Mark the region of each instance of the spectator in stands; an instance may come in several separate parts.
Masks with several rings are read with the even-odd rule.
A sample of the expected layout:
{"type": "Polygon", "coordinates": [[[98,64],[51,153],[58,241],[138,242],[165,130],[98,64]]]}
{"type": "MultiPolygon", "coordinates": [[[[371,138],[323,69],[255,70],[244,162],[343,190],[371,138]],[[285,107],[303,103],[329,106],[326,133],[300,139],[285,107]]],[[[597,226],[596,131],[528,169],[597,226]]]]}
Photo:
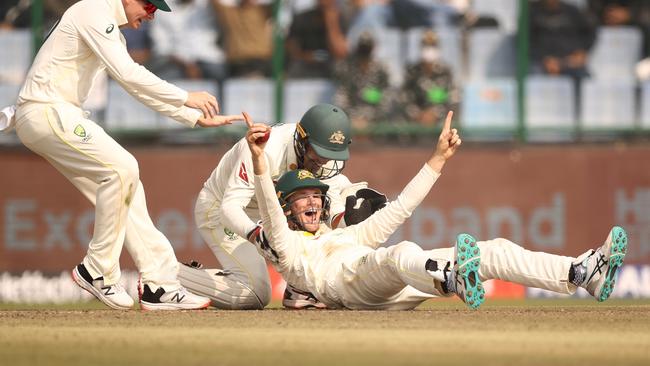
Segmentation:
{"type": "Polygon", "coordinates": [[[404,29],[415,27],[443,27],[461,24],[469,9],[469,0],[353,0],[354,13],[348,33],[348,39],[354,43],[359,34],[364,31],[376,32],[387,27],[397,27],[404,29]]]}
{"type": "Polygon", "coordinates": [[[228,4],[222,0],[211,0],[215,8],[224,39],[224,45],[228,67],[228,74],[232,77],[253,77],[257,76],[268,77],[271,73],[270,63],[273,50],[272,36],[273,25],[270,20],[271,12],[270,5],[259,4],[257,0],[241,0],[228,4]]]}
{"type": "Polygon", "coordinates": [[[531,68],[534,73],[544,73],[552,75],[568,75],[577,79],[588,76],[587,63],[588,52],[595,40],[595,26],[591,18],[576,7],[558,0],[541,0],[531,4],[530,11],[530,38],[531,68]]]}
{"type": "Polygon", "coordinates": [[[317,5],[313,8],[300,13],[294,16],[286,42],[287,47],[289,67],[288,76],[298,78],[331,78],[333,62],[344,60],[348,53],[347,42],[341,24],[340,15],[335,0],[318,0],[317,5]]]}
{"type": "Polygon", "coordinates": [[[151,38],[153,42],[153,56],[149,65],[149,69],[163,79],[214,79],[221,82],[226,76],[226,68],[223,52],[217,44],[218,34],[214,11],[209,0],[169,0],[173,13],[158,15],[157,20],[151,24],[151,38]]]}
{"type": "MultiPolygon", "coordinates": [[[[31,26],[31,7],[34,0],[3,0],[0,4],[0,29],[27,28],[31,26]]],[[[53,25],[63,14],[66,10],[78,0],[43,0],[44,20],[44,29],[49,30],[53,25]]]]}
{"type": "Polygon", "coordinates": [[[150,60],[151,56],[152,42],[150,34],[150,23],[143,23],[138,29],[128,28],[121,29],[121,31],[124,36],[127,43],[127,49],[132,59],[137,63],[141,65],[147,65],[150,60]]]}
{"type": "Polygon", "coordinates": [[[388,88],[388,74],[383,65],[372,57],[375,41],[372,35],[368,32],[364,32],[360,36],[355,49],[349,58],[337,64],[334,71],[337,87],[334,98],[335,104],[346,110],[354,128],[362,128],[367,127],[368,123],[387,119],[391,106],[391,100],[388,88]]]}
{"type": "Polygon", "coordinates": [[[642,32],[644,37],[643,50],[643,57],[650,57],[650,1],[646,0],[589,0],[589,8],[598,20],[600,25],[613,26],[637,26],[642,32]]]}
{"type": "Polygon", "coordinates": [[[459,94],[454,85],[451,69],[441,60],[437,34],[430,30],[422,35],[420,61],[407,67],[405,80],[400,95],[401,110],[408,121],[417,122],[423,125],[432,125],[440,121],[449,110],[457,110],[459,94]]]}

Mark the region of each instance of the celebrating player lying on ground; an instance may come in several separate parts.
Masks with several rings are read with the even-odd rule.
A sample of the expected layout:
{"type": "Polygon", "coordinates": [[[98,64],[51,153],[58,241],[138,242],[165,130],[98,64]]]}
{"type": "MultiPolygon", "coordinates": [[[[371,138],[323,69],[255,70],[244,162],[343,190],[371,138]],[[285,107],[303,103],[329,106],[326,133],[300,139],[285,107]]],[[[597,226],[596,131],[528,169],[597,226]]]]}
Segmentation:
{"type": "MultiPolygon", "coordinates": [[[[260,230],[258,204],[255,198],[251,156],[246,139],[242,139],[224,155],[198,195],[195,211],[195,219],[201,235],[222,265],[222,269],[209,269],[197,268],[198,264],[180,267],[179,278],[184,286],[194,293],[209,297],[215,307],[225,309],[261,309],[269,303],[271,298],[271,285],[266,262],[257,252],[254,244],[260,240],[260,230]]],[[[325,181],[330,187],[328,194],[331,204],[330,214],[326,222],[332,227],[340,227],[362,221],[386,202],[385,196],[367,187],[365,182],[353,184],[341,173],[349,156],[348,146],[351,142],[351,126],[347,114],[341,109],[331,104],[319,104],[310,108],[302,117],[299,123],[277,125],[272,128],[265,126],[263,139],[268,139],[266,150],[267,160],[274,179],[278,179],[283,173],[300,168],[309,171],[325,181]]],[[[313,307],[325,307],[310,294],[294,291],[289,283],[284,295],[283,306],[292,308],[313,307]]]]}
{"type": "Polygon", "coordinates": [[[258,251],[271,261],[278,272],[296,288],[314,294],[316,298],[331,308],[368,309],[412,309],[431,296],[450,296],[455,293],[471,308],[478,308],[484,301],[483,280],[500,279],[563,293],[573,293],[578,286],[583,287],[601,302],[609,297],[613,288],[617,269],[621,266],[627,249],[627,238],[623,228],[614,227],[601,247],[574,258],[529,251],[505,239],[477,242],[468,234],[458,234],[455,247],[425,251],[415,243],[405,241],[389,247],[379,247],[407,219],[426,196],[440,175],[447,160],[452,157],[461,143],[457,130],[451,128],[452,112],[448,113],[434,153],[396,199],[359,224],[333,230],[322,224],[329,214],[329,204],[326,194],[329,187],[307,170],[296,170],[284,174],[274,188],[264,151],[266,143],[262,138],[267,126],[255,124],[244,113],[249,129],[246,137],[253,159],[255,190],[263,226],[258,251]]]}
{"type": "Polygon", "coordinates": [[[141,275],[141,307],[148,310],[196,309],[208,307],[209,299],[186,292],[177,279],[178,263],[168,240],[153,224],[147,211],[143,186],[139,178],[138,164],[134,157],[114,140],[81,109],[98,74],[105,70],[130,94],[149,107],[186,125],[207,127],[228,124],[242,116],[220,116],[216,98],[206,92],[188,92],[160,79],[130,58],[119,27],[139,28],[143,21],[152,21],[156,10],[171,11],[164,0],[82,0],[70,7],[50,32],[34,61],[18,99],[15,120],[17,135],[26,147],[45,158],[96,206],[94,231],[85,259],[71,271],[77,284],[114,309],[131,309],[134,302],[119,283],[120,275],[119,259],[124,241],[141,275]]]}

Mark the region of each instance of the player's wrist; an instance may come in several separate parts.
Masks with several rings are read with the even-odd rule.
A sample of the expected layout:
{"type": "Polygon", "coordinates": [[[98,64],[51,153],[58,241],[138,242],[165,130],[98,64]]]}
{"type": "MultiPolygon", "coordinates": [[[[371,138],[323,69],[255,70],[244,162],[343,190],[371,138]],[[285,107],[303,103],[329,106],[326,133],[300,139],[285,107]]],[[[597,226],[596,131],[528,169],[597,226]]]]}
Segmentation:
{"type": "Polygon", "coordinates": [[[438,154],[435,154],[427,163],[436,173],[440,174],[446,162],[446,159],[442,156],[438,154]]]}

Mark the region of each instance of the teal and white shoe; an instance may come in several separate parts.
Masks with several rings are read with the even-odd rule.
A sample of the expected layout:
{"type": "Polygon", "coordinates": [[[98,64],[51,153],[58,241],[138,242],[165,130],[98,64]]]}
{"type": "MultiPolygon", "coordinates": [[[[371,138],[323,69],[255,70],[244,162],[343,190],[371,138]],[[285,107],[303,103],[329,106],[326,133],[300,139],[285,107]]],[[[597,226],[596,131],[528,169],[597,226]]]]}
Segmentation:
{"type": "Polygon", "coordinates": [[[577,258],[574,264],[574,268],[576,280],[573,282],[584,288],[600,302],[604,301],[609,298],[614,288],[618,269],[622,266],[627,250],[627,235],[624,229],[618,226],[614,226],[609,233],[607,238],[602,246],[595,250],[590,250],[577,258]]]}
{"type": "Polygon", "coordinates": [[[485,291],[478,274],[480,263],[480,252],[475,238],[468,234],[463,233],[457,236],[454,254],[456,264],[452,271],[452,276],[455,280],[452,286],[448,286],[450,290],[456,293],[471,309],[478,309],[485,299],[485,291]]]}

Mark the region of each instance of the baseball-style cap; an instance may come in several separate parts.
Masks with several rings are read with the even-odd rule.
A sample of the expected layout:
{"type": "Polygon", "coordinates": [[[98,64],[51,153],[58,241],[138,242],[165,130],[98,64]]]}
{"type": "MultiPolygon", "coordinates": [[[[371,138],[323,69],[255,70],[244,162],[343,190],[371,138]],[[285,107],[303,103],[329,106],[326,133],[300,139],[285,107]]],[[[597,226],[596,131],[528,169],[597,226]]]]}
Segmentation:
{"type": "Polygon", "coordinates": [[[145,0],[148,2],[152,4],[157,8],[162,11],[169,12],[171,11],[171,9],[164,0],[145,0]]]}

